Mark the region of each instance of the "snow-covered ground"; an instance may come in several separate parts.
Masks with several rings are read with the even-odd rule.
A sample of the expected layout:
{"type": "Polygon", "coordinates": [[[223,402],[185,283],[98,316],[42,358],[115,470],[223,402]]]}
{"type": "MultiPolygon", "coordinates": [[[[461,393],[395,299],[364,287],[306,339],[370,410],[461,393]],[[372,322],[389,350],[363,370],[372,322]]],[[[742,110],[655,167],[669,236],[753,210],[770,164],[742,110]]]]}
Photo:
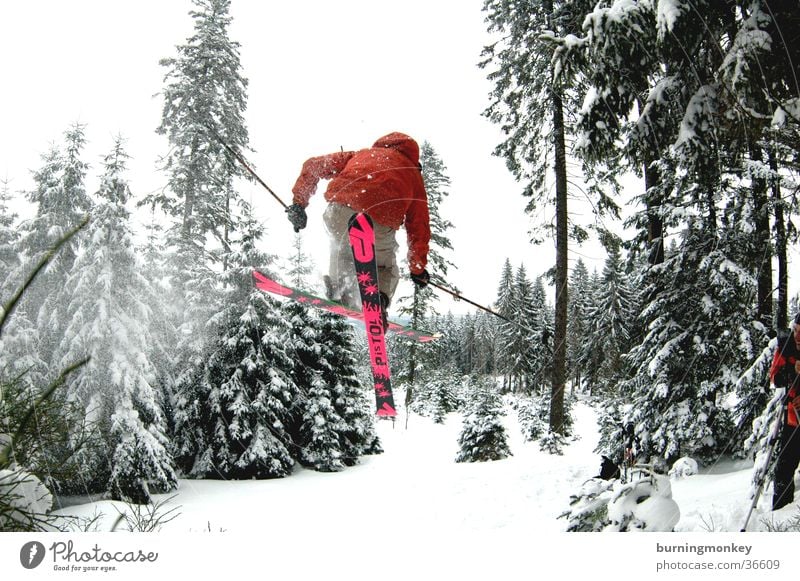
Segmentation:
{"type": "MultiPolygon", "coordinates": [[[[594,450],[598,440],[595,410],[580,401],[575,407],[576,437],[559,457],[540,451],[538,444],[523,442],[513,411],[504,418],[513,456],[502,461],[468,464],[454,462],[461,417],[451,413],[444,425],[437,425],[427,418],[411,415],[407,430],[403,414],[395,424],[380,420],[378,427],[385,453],[363,458],[360,464],[335,474],[318,473],[298,468],[295,474],[285,479],[262,481],[210,481],[182,480],[177,493],[157,497],[166,511],[174,508],[173,519],[163,525],[162,532],[221,531],[236,533],[267,530],[302,535],[312,528],[317,535],[328,533],[356,537],[368,533],[389,542],[398,542],[411,530],[471,533],[478,536],[506,529],[536,535],[565,531],[566,521],[557,517],[569,507],[569,497],[580,489],[582,483],[599,473],[600,457],[594,450]]],[[[671,479],[672,494],[681,512],[676,532],[739,532],[749,507],[749,494],[752,462],[736,462],[704,468],[697,475],[671,479]]],[[[101,515],[94,528],[99,531],[109,530],[125,505],[103,501],[68,507],[60,513],[88,517],[101,515]]],[[[766,521],[780,523],[797,515],[797,504],[772,514],[769,510],[770,489],[766,489],[748,530],[767,530],[766,521]]]]}
{"type": "MultiPolygon", "coordinates": [[[[565,532],[567,521],[557,516],[569,508],[569,497],[600,470],[600,457],[594,451],[598,438],[595,411],[583,401],[574,406],[576,437],[559,457],[540,451],[537,443],[524,443],[513,411],[504,418],[513,456],[501,461],[463,465],[454,461],[462,418],[452,413],[443,426],[413,414],[406,430],[402,413],[396,425],[384,420],[377,424],[386,451],[340,473],[324,474],[298,468],[290,478],[266,481],[209,481],[181,480],[177,493],[157,497],[161,513],[171,517],[156,534],[130,536],[109,533],[127,505],[106,501],[78,504],[62,509],[60,513],[96,519],[90,531],[50,536],[45,565],[37,573],[52,575],[63,562],[74,568],[84,565],[55,555],[54,549],[75,545],[74,555],[103,551],[151,551],[159,557],[154,563],[114,563],[113,577],[119,581],[170,578],[240,578],[348,580],[515,579],[564,578],[618,579],[622,569],[650,579],[654,575],[695,579],[697,566],[718,568],[700,575],[723,579],[737,566],[737,579],[780,578],[799,564],[791,562],[797,535],[738,534],[749,505],[751,466],[743,461],[702,468],[699,474],[670,480],[673,498],[681,513],[674,532],[633,535],[565,532]]],[[[771,491],[767,489],[748,530],[765,531],[798,515],[796,503],[774,514],[768,511],[771,491]]],[[[7,536],[0,538],[0,558],[16,559],[22,543],[7,536]]]]}

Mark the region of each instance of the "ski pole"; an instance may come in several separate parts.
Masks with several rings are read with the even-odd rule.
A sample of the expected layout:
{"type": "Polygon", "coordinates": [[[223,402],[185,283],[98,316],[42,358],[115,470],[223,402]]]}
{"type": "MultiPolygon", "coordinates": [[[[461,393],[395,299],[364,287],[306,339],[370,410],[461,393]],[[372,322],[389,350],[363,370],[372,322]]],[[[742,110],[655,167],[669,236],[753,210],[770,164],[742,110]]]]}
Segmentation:
{"type": "Polygon", "coordinates": [[[788,389],[785,397],[781,398],[781,402],[778,407],[779,415],[772,436],[774,439],[773,443],[769,450],[764,466],[764,471],[743,525],[740,532],[745,532],[752,514],[755,509],[766,482],[769,469],[774,454],[780,440],[780,434],[783,425],[785,410],[785,404],[788,400],[788,389]]]}
{"type": "Polygon", "coordinates": [[[229,153],[235,157],[239,162],[250,174],[261,185],[286,209],[288,208],[287,204],[262,180],[246,161],[243,156],[226,143],[225,141],[212,127],[206,126],[207,128],[229,153]]]}
{"type": "Polygon", "coordinates": [[[462,300],[482,310],[500,318],[508,322],[513,322],[505,316],[477,303],[476,303],[449,289],[433,282],[429,282],[428,284],[452,296],[457,300],[462,300]]]}

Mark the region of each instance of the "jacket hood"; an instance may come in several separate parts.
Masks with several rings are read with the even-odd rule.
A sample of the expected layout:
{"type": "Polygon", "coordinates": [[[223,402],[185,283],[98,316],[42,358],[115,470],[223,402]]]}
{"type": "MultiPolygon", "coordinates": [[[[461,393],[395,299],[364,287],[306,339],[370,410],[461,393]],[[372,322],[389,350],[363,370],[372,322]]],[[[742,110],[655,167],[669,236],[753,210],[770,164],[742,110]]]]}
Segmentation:
{"type": "Polygon", "coordinates": [[[410,159],[415,165],[419,165],[419,147],[416,141],[408,135],[398,132],[393,132],[378,139],[373,146],[375,148],[391,148],[395,149],[410,159]]]}

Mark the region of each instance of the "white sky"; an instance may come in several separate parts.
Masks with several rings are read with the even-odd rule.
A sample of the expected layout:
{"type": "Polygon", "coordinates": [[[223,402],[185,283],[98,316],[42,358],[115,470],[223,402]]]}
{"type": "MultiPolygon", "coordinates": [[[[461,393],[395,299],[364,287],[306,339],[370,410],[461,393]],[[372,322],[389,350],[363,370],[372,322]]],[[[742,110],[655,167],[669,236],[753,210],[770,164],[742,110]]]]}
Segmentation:
{"type": "MultiPolygon", "coordinates": [[[[469,299],[488,305],[493,301],[503,262],[509,256],[515,267],[523,261],[533,278],[553,265],[553,243],[537,248],[527,243],[530,220],[524,213],[525,200],[502,160],[490,154],[501,138],[499,130],[482,116],[491,86],[476,64],[488,39],[481,0],[384,2],[375,0],[271,2],[233,0],[231,38],[240,43],[244,77],[249,79],[247,122],[254,151],[249,157],[266,183],[287,201],[303,161],[310,156],[369,146],[379,135],[398,130],[430,142],[446,165],[453,185],[442,213],[454,223],[452,260],[458,268],[448,278],[469,299]]],[[[101,0],[5,2],[0,11],[0,116],[0,178],[9,178],[13,191],[31,188],[30,171],[39,168],[41,155],[76,121],[87,124],[86,160],[92,165],[90,180],[98,174],[102,156],[110,149],[114,134],[124,135],[131,158],[130,182],[137,197],[163,187],[166,179],[157,169],[157,159],[167,151],[166,140],[155,134],[161,115],[160,91],[165,70],[157,61],[176,55],[175,46],[184,43],[193,30],[190,0],[140,0],[129,2],[101,0]]],[[[281,207],[258,185],[242,184],[243,195],[255,202],[267,229],[267,251],[289,255],[293,235],[281,207]]],[[[320,192],[311,202],[309,226],[304,235],[305,248],[320,269],[326,266],[327,244],[320,216],[325,204],[320,192]]],[[[468,306],[443,297],[441,308],[462,312],[468,306]]],[[[602,250],[576,250],[602,262],[602,250]]]]}

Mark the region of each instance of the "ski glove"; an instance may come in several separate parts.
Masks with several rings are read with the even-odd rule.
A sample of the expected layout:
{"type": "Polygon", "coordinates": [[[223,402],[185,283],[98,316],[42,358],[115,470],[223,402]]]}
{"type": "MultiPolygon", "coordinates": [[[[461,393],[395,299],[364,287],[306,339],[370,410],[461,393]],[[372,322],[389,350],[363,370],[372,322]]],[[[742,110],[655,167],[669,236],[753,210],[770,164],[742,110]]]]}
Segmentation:
{"type": "Polygon", "coordinates": [[[305,210],[300,204],[293,204],[286,209],[289,220],[293,226],[296,233],[307,226],[307,215],[305,210]]]}
{"type": "Polygon", "coordinates": [[[427,270],[423,270],[421,273],[417,274],[411,273],[411,279],[419,289],[425,288],[428,284],[430,280],[429,274],[427,270]]]}

